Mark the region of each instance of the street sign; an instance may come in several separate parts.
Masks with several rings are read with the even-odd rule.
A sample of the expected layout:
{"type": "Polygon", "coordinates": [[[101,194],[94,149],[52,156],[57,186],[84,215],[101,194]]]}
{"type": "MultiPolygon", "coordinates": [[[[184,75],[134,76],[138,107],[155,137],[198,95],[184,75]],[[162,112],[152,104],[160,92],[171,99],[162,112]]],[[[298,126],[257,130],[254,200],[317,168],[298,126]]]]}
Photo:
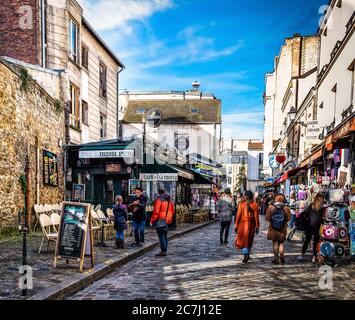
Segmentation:
{"type": "Polygon", "coordinates": [[[152,109],[148,111],[146,120],[148,125],[154,128],[156,128],[159,126],[160,126],[162,119],[162,112],[158,109],[152,109]]]}

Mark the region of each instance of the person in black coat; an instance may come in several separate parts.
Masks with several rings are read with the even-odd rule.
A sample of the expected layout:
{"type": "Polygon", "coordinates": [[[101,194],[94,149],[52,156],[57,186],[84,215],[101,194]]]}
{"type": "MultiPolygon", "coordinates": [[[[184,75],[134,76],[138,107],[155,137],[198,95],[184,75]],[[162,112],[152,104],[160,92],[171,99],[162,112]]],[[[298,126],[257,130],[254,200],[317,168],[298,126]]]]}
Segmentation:
{"type": "Polygon", "coordinates": [[[136,245],[141,247],[144,242],[144,236],[146,219],[146,215],[147,197],[143,194],[143,190],[141,188],[137,187],[135,190],[135,196],[132,203],[129,205],[129,209],[132,214],[133,214],[132,219],[132,224],[134,232],[136,245]]]}
{"type": "Polygon", "coordinates": [[[128,208],[127,206],[123,204],[123,197],[121,196],[117,196],[115,205],[113,206],[114,222],[114,227],[116,231],[116,248],[120,249],[124,249],[124,232],[127,228],[127,222],[128,208]]]}

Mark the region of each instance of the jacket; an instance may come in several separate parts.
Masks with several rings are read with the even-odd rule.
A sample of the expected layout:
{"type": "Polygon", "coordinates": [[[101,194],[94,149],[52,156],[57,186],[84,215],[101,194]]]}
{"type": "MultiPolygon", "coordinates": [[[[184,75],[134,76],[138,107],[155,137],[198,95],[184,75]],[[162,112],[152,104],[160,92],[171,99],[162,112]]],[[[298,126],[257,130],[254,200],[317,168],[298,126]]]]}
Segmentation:
{"type": "Polygon", "coordinates": [[[155,202],[154,207],[154,211],[152,215],[150,223],[154,225],[158,220],[165,220],[166,218],[166,223],[170,225],[173,221],[173,219],[175,212],[174,204],[171,200],[169,195],[165,194],[158,197],[158,198],[155,202]]]}
{"type": "Polygon", "coordinates": [[[127,229],[127,216],[128,210],[127,206],[122,204],[118,205],[117,204],[113,206],[114,222],[114,228],[119,231],[121,231],[127,229]]]}
{"type": "Polygon", "coordinates": [[[218,203],[218,209],[220,216],[220,221],[224,222],[228,222],[232,221],[232,219],[235,213],[236,207],[235,201],[234,201],[233,197],[232,197],[225,196],[221,198],[218,203]]]}
{"type": "Polygon", "coordinates": [[[309,205],[301,214],[301,219],[303,219],[304,227],[304,231],[308,234],[314,235],[318,235],[320,230],[321,225],[323,220],[322,210],[319,212],[315,211],[312,207],[312,205],[309,205]]]}
{"type": "Polygon", "coordinates": [[[259,210],[258,204],[254,202],[250,203],[250,210],[248,210],[248,205],[246,201],[242,201],[238,207],[238,211],[235,223],[235,228],[238,232],[236,237],[235,246],[239,249],[248,248],[252,248],[256,229],[260,229],[259,210]]]}
{"type": "Polygon", "coordinates": [[[146,212],[147,198],[142,194],[139,198],[135,197],[132,202],[139,200],[139,205],[133,205],[133,203],[129,206],[132,211],[131,210],[132,214],[133,212],[132,221],[136,222],[140,222],[146,220],[146,212]]]}
{"type": "Polygon", "coordinates": [[[287,232],[287,222],[290,221],[291,215],[291,211],[289,207],[284,205],[285,204],[281,203],[276,202],[268,207],[266,214],[265,220],[269,222],[269,225],[267,239],[269,240],[283,242],[286,240],[287,232]],[[280,231],[274,229],[271,225],[271,221],[274,211],[277,207],[281,207],[282,206],[285,213],[285,221],[283,229],[280,231]]]}

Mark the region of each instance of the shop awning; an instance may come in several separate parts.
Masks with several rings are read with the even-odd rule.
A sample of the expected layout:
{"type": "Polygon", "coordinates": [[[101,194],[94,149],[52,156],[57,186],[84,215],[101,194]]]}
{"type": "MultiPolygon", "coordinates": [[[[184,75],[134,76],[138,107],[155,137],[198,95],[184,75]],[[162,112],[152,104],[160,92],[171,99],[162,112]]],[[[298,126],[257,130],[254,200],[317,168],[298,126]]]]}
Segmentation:
{"type": "Polygon", "coordinates": [[[327,151],[332,151],[333,149],[333,144],[335,143],[349,134],[355,131],[355,115],[354,115],[344,123],[342,124],[337,128],[331,134],[327,136],[325,140],[326,142],[326,147],[327,151]]]}
{"type": "Polygon", "coordinates": [[[165,181],[159,177],[161,177],[168,176],[172,174],[176,174],[177,177],[180,177],[185,178],[190,180],[194,180],[194,176],[192,172],[190,172],[187,170],[177,166],[168,164],[148,164],[144,166],[143,166],[141,170],[141,174],[146,174],[155,181],[161,180],[165,181]],[[154,177],[152,176],[155,175],[154,177]]]}
{"type": "Polygon", "coordinates": [[[315,152],[309,157],[302,162],[299,167],[302,168],[303,168],[312,163],[316,160],[322,157],[323,155],[323,148],[322,148],[315,152]]]}
{"type": "Polygon", "coordinates": [[[194,176],[193,173],[187,170],[180,167],[179,167],[172,165],[168,165],[170,164],[166,165],[171,168],[177,172],[179,176],[190,180],[194,180],[194,176]]]}
{"type": "Polygon", "coordinates": [[[79,158],[82,159],[96,159],[117,158],[129,158],[134,157],[135,153],[135,150],[124,145],[94,145],[90,146],[86,146],[79,149],[79,158]]]}
{"type": "Polygon", "coordinates": [[[301,169],[299,166],[298,168],[292,169],[283,174],[283,175],[276,180],[274,182],[274,186],[275,186],[285,181],[290,178],[294,177],[296,173],[300,171],[301,169]]]}

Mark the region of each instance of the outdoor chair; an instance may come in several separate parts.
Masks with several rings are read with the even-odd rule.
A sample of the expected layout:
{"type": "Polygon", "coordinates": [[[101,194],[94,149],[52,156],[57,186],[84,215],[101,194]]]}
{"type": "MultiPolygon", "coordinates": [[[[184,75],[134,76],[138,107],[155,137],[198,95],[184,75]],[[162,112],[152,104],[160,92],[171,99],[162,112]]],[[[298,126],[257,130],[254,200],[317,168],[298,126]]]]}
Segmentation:
{"type": "Polygon", "coordinates": [[[44,241],[47,240],[47,251],[48,253],[49,249],[50,242],[54,242],[56,245],[58,237],[58,233],[52,230],[54,229],[51,219],[50,219],[47,214],[41,214],[39,218],[40,223],[42,230],[43,235],[38,254],[40,254],[44,241]]]}
{"type": "Polygon", "coordinates": [[[44,213],[44,207],[41,205],[36,204],[34,207],[35,214],[36,220],[34,228],[34,230],[36,230],[39,224],[39,218],[42,213],[44,213]]]}
{"type": "Polygon", "coordinates": [[[101,222],[97,213],[95,210],[91,209],[92,223],[92,229],[94,237],[94,239],[99,239],[99,236],[101,228],[101,222]]]}
{"type": "MultiPolygon", "coordinates": [[[[102,219],[101,222],[104,226],[104,238],[107,239],[107,236],[112,236],[114,229],[114,222],[110,220],[109,219],[109,218],[105,216],[104,212],[100,210],[98,210],[97,213],[99,217],[99,219],[102,219]]],[[[102,228],[102,225],[101,226],[102,228]]]]}
{"type": "Polygon", "coordinates": [[[59,214],[55,212],[51,214],[51,221],[54,228],[57,233],[59,230],[60,218],[61,218],[59,214]]]}

